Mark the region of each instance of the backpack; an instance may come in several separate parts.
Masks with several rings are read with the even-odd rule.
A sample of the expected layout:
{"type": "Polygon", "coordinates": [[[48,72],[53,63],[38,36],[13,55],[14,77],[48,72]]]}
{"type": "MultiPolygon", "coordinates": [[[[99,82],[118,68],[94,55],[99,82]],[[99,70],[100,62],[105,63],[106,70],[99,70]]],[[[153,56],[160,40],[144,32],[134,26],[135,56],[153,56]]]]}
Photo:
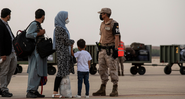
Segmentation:
{"type": "Polygon", "coordinates": [[[17,34],[14,40],[13,39],[13,44],[16,54],[19,58],[23,58],[28,56],[31,55],[35,48],[35,40],[33,39],[26,38],[26,31],[31,24],[32,23],[32,21],[29,25],[24,31],[18,30],[17,34]]]}

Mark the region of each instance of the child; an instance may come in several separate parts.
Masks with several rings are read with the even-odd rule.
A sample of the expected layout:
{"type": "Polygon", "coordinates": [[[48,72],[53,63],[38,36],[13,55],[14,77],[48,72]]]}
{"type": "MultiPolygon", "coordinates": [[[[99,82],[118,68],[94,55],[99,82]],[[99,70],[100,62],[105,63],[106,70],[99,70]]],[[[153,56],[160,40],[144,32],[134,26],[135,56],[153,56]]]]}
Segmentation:
{"type": "Polygon", "coordinates": [[[84,82],[86,90],[86,98],[89,98],[89,74],[90,62],[92,59],[91,55],[85,50],[86,46],[85,42],[86,43],[83,39],[81,39],[77,41],[77,44],[79,51],[78,50],[75,54],[74,52],[74,57],[77,58],[77,63],[78,79],[78,95],[77,93],[76,98],[81,98],[81,95],[82,83],[84,79],[84,82]]]}

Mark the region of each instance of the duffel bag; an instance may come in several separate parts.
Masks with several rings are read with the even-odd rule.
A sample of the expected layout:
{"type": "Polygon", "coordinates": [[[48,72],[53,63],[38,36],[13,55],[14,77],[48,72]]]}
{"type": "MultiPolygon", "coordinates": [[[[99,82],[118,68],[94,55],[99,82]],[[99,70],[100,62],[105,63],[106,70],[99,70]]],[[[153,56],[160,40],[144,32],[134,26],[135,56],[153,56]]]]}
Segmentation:
{"type": "Polygon", "coordinates": [[[131,44],[130,47],[134,49],[134,50],[138,50],[145,49],[145,45],[143,43],[139,43],[135,42],[131,44]]]}
{"type": "Polygon", "coordinates": [[[45,58],[54,53],[56,51],[54,50],[53,50],[52,46],[53,48],[52,39],[51,38],[42,38],[37,44],[37,51],[39,55],[41,58],[45,58]]]}
{"type": "Polygon", "coordinates": [[[134,50],[131,48],[126,48],[125,56],[126,60],[130,61],[134,60],[134,59],[136,56],[135,50],[134,50]]]}

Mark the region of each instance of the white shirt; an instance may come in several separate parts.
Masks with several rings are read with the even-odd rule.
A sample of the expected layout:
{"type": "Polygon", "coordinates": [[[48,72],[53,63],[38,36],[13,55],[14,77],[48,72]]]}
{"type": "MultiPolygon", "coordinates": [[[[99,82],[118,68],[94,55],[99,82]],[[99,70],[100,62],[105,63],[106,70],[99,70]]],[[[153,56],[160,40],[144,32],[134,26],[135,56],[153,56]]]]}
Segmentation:
{"type": "Polygon", "coordinates": [[[77,71],[85,72],[89,72],[89,68],[88,61],[92,60],[92,58],[90,54],[88,54],[90,53],[84,50],[80,50],[82,51],[76,51],[78,52],[74,53],[75,58],[77,58],[77,71]]]}

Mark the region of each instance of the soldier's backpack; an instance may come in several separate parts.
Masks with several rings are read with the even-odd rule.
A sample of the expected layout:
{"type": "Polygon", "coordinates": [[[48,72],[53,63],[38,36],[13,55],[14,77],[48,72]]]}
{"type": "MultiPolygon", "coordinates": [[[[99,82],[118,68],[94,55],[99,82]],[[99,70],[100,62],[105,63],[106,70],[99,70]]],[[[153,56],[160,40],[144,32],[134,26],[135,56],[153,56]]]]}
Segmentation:
{"type": "Polygon", "coordinates": [[[145,49],[145,45],[142,43],[133,42],[133,43],[129,46],[135,50],[138,50],[145,49]]]}
{"type": "Polygon", "coordinates": [[[31,22],[28,27],[24,30],[23,31],[19,30],[18,31],[16,36],[14,40],[13,39],[13,44],[16,54],[19,58],[23,58],[28,56],[31,55],[35,48],[35,40],[33,39],[26,38],[26,31],[31,24],[33,22],[31,22]]]}

